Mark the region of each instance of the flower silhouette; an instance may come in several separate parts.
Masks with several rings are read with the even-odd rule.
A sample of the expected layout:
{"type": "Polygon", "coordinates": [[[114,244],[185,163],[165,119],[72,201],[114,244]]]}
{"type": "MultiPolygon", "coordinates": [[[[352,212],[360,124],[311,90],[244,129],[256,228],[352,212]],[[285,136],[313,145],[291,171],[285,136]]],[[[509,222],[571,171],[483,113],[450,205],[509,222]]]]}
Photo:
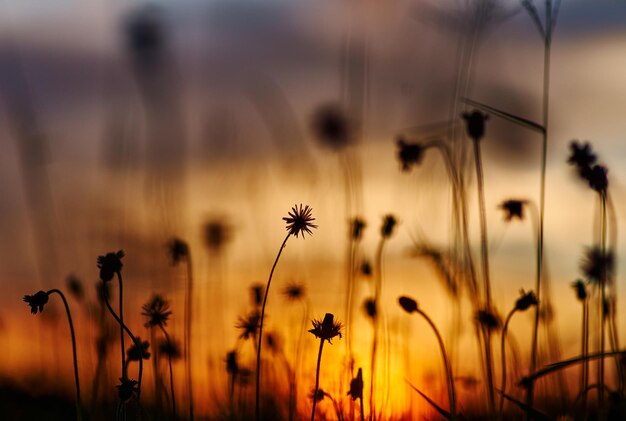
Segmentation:
{"type": "Polygon", "coordinates": [[[314,400],[318,402],[322,401],[325,398],[326,394],[324,390],[318,387],[317,392],[314,388],[309,394],[309,399],[314,400]]]}
{"type": "Polygon", "coordinates": [[[148,350],[149,346],[150,346],[148,341],[144,341],[142,342],[140,337],[136,337],[137,343],[135,343],[130,347],[128,348],[127,353],[127,361],[139,361],[141,358],[146,360],[150,358],[151,354],[148,350]]]}
{"type": "Polygon", "coordinates": [[[383,218],[383,224],[381,228],[381,234],[383,238],[387,238],[391,237],[394,231],[395,225],[396,227],[397,221],[396,219],[393,215],[389,214],[383,218]]]}
{"type": "Polygon", "coordinates": [[[495,330],[499,329],[502,325],[502,321],[499,315],[493,311],[488,309],[482,309],[477,311],[475,319],[482,327],[488,330],[495,330]]]}
{"type": "Polygon", "coordinates": [[[347,395],[351,397],[354,402],[357,399],[363,399],[363,387],[364,385],[362,375],[362,370],[360,367],[358,370],[357,376],[351,380],[350,384],[350,388],[347,395]]]}
{"type": "Polygon", "coordinates": [[[608,170],[605,166],[601,165],[594,165],[589,171],[585,177],[588,183],[589,187],[601,194],[605,193],[608,186],[608,178],[607,176],[608,170]]]}
{"type": "Polygon", "coordinates": [[[206,222],[204,226],[204,239],[207,246],[211,252],[218,253],[231,238],[231,229],[225,222],[219,219],[213,219],[206,222]]]}
{"type": "Polygon", "coordinates": [[[363,306],[363,308],[367,316],[372,319],[375,319],[377,315],[377,308],[375,300],[372,298],[368,298],[364,301],[363,306]]]}
{"type": "Polygon", "coordinates": [[[313,116],[312,123],[312,130],[314,135],[321,144],[329,147],[334,150],[338,150],[342,149],[351,143],[354,138],[354,127],[343,108],[336,104],[327,104],[318,108],[313,116]]]}
{"type": "Polygon", "coordinates": [[[24,295],[23,300],[25,302],[31,307],[31,314],[37,314],[38,311],[42,312],[45,304],[47,303],[49,298],[47,293],[44,291],[40,291],[33,295],[24,295]]]}
{"type": "Polygon", "coordinates": [[[370,262],[366,260],[367,261],[363,261],[360,268],[361,272],[364,276],[368,276],[368,277],[372,275],[372,269],[371,264],[370,262]]]}
{"type": "Polygon", "coordinates": [[[155,293],[148,302],[142,306],[142,315],[148,318],[148,319],[144,326],[148,328],[153,327],[165,327],[169,318],[172,313],[169,309],[169,302],[160,295],[155,293]]]}
{"type": "Polygon", "coordinates": [[[484,114],[477,110],[475,110],[470,113],[463,113],[462,117],[466,122],[466,129],[468,134],[473,141],[478,141],[484,136],[485,128],[485,122],[489,117],[488,115],[484,114]]]}
{"type": "Polygon", "coordinates": [[[330,313],[326,313],[323,321],[317,320],[312,320],[313,328],[308,331],[318,338],[323,340],[327,340],[331,344],[332,344],[331,340],[337,336],[342,337],[341,329],[342,327],[341,323],[334,321],[334,315],[330,313]]]}
{"type": "Polygon", "coordinates": [[[100,270],[100,279],[105,282],[112,280],[114,275],[120,272],[123,266],[121,259],[126,255],[122,249],[117,252],[111,252],[97,258],[97,266],[100,270]]]}
{"type": "Polygon", "coordinates": [[[424,148],[422,145],[415,143],[407,143],[403,137],[398,137],[396,144],[398,148],[397,155],[400,162],[402,171],[409,171],[412,166],[417,166],[421,163],[423,156],[424,152],[424,148]]]}
{"type": "Polygon", "coordinates": [[[600,284],[609,277],[613,270],[614,261],[613,260],[613,254],[609,251],[603,252],[600,247],[595,246],[586,249],[581,265],[581,269],[583,273],[587,278],[589,282],[600,284]]]}
{"type": "Polygon", "coordinates": [[[290,212],[288,212],[289,217],[284,217],[282,218],[287,224],[286,228],[289,233],[297,238],[300,233],[304,239],[304,233],[312,235],[310,228],[318,228],[318,226],[310,223],[316,219],[311,217],[311,209],[308,205],[303,208],[301,203],[299,207],[294,206],[290,212]]]}
{"type": "Polygon", "coordinates": [[[366,223],[361,218],[357,217],[356,217],[352,219],[351,224],[351,238],[356,241],[360,240],[362,236],[364,228],[366,227],[366,223]]]}
{"type": "Polygon", "coordinates": [[[182,353],[181,348],[179,342],[171,338],[169,339],[162,339],[158,344],[157,348],[160,354],[166,356],[172,360],[176,360],[182,357],[182,353]]]}
{"type": "Polygon", "coordinates": [[[580,143],[576,140],[573,140],[570,144],[571,154],[568,158],[567,162],[572,165],[575,165],[579,171],[585,169],[590,168],[596,163],[597,159],[596,155],[593,152],[591,146],[589,142],[580,143]]]}
{"type": "Polygon", "coordinates": [[[67,277],[66,281],[69,292],[79,301],[83,299],[85,294],[83,285],[81,281],[78,277],[73,274],[71,274],[67,277]]]}
{"type": "Polygon", "coordinates": [[[528,201],[524,200],[508,199],[510,200],[503,201],[498,207],[504,211],[504,217],[505,221],[509,222],[516,218],[520,220],[524,220],[524,207],[528,201]]]}
{"type": "Polygon", "coordinates": [[[260,325],[260,314],[257,310],[253,310],[247,317],[240,317],[238,322],[235,326],[235,328],[243,330],[239,337],[241,339],[246,340],[251,337],[255,339],[260,325]]]}
{"type": "Polygon", "coordinates": [[[137,386],[138,382],[124,377],[119,378],[120,384],[115,387],[118,389],[118,395],[119,399],[123,402],[127,402],[133,398],[137,394],[138,390],[137,386]]]}
{"type": "Polygon", "coordinates": [[[516,300],[515,308],[520,311],[524,311],[530,307],[538,305],[538,301],[537,297],[533,291],[526,292],[522,289],[520,292],[520,297],[516,300]]]}
{"type": "Polygon", "coordinates": [[[584,281],[580,279],[575,280],[577,281],[572,282],[571,286],[573,287],[576,293],[577,299],[581,301],[585,301],[588,295],[586,285],[584,281]]]}
{"type": "Polygon", "coordinates": [[[290,301],[297,301],[303,299],[306,294],[306,290],[304,284],[294,282],[290,282],[283,288],[282,292],[285,297],[290,301]]]}
{"type": "Polygon", "coordinates": [[[259,307],[257,306],[261,306],[263,300],[264,286],[261,284],[256,283],[251,286],[250,289],[251,296],[253,305],[259,307]]]}
{"type": "Polygon", "coordinates": [[[178,238],[172,238],[167,244],[167,249],[173,265],[176,265],[186,259],[189,253],[189,249],[187,243],[182,240],[178,238]]]}
{"type": "Polygon", "coordinates": [[[401,296],[398,300],[399,304],[403,309],[405,311],[410,314],[417,311],[418,307],[418,306],[417,302],[413,299],[409,297],[405,296],[401,296]]]}

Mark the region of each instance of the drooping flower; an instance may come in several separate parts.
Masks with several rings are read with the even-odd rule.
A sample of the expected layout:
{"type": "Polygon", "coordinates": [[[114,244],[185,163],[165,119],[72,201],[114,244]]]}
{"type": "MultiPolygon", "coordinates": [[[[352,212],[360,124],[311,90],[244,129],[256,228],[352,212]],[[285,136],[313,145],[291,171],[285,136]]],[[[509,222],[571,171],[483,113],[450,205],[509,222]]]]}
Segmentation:
{"type": "Polygon", "coordinates": [[[341,323],[334,320],[334,315],[330,313],[326,313],[324,318],[322,321],[318,320],[312,320],[313,328],[308,331],[318,338],[323,340],[327,340],[331,344],[332,344],[331,340],[337,336],[342,337],[341,329],[342,327],[341,323]]]}
{"type": "Polygon", "coordinates": [[[122,377],[118,380],[120,380],[120,384],[115,387],[118,389],[118,395],[119,399],[123,402],[127,402],[133,398],[137,394],[138,390],[137,386],[138,382],[134,380],[122,377]]]}
{"type": "Polygon", "coordinates": [[[166,299],[159,294],[154,294],[148,302],[142,306],[142,315],[148,318],[144,326],[148,328],[153,327],[165,327],[169,318],[172,313],[169,309],[170,308],[169,303],[166,299]]]}
{"type": "Polygon", "coordinates": [[[126,255],[122,249],[117,252],[110,252],[103,256],[99,256],[97,259],[97,266],[100,270],[100,279],[105,282],[112,280],[114,275],[120,272],[123,266],[121,259],[126,255]]]}
{"type": "Polygon", "coordinates": [[[297,301],[303,299],[306,294],[306,289],[304,284],[295,282],[290,282],[283,288],[282,292],[285,297],[290,301],[297,301]]]}
{"type": "Polygon", "coordinates": [[[581,270],[588,280],[590,282],[598,284],[601,284],[604,280],[609,279],[613,270],[614,261],[612,252],[610,251],[603,252],[600,247],[595,246],[586,249],[581,264],[581,270]]]}
{"type": "Polygon", "coordinates": [[[383,238],[387,238],[391,237],[394,231],[395,225],[396,227],[397,221],[396,219],[393,215],[389,214],[383,218],[383,224],[381,228],[381,234],[383,238]]]}
{"type": "Polygon", "coordinates": [[[409,297],[405,296],[402,296],[398,298],[399,305],[403,308],[403,310],[410,314],[417,311],[418,307],[418,306],[417,302],[413,299],[409,297]]]}
{"type": "Polygon", "coordinates": [[[318,108],[314,114],[312,120],[312,130],[314,135],[321,144],[335,150],[340,150],[351,144],[355,137],[354,125],[350,120],[347,114],[343,108],[337,104],[327,104],[318,108]]]}
{"type": "Polygon", "coordinates": [[[363,231],[366,226],[366,225],[365,221],[358,217],[356,217],[352,219],[351,224],[351,238],[356,241],[360,240],[362,236],[363,231]]]}
{"type": "Polygon", "coordinates": [[[31,314],[37,314],[37,311],[42,312],[45,304],[47,303],[49,298],[47,293],[44,291],[40,291],[32,295],[24,295],[23,300],[25,302],[31,307],[31,314]]]}
{"type": "Polygon", "coordinates": [[[363,399],[363,387],[364,385],[362,375],[362,370],[360,367],[358,370],[357,376],[351,380],[350,384],[350,388],[347,395],[351,397],[354,402],[357,399],[363,399]]]}
{"type": "Polygon", "coordinates": [[[412,166],[416,166],[420,165],[423,157],[424,151],[424,147],[417,143],[407,143],[401,135],[396,141],[398,149],[397,154],[398,159],[400,162],[402,171],[409,171],[412,166]]]}
{"type": "Polygon", "coordinates": [[[186,259],[189,253],[189,248],[186,242],[178,238],[172,238],[167,244],[167,249],[173,265],[176,265],[186,259]]]}
{"type": "Polygon", "coordinates": [[[470,138],[475,141],[479,141],[484,136],[485,128],[485,121],[488,120],[489,116],[477,110],[475,110],[470,113],[463,113],[462,117],[466,122],[466,129],[468,134],[470,138]]]}
{"type": "Polygon", "coordinates": [[[530,307],[538,305],[538,301],[537,297],[533,291],[526,292],[522,289],[520,292],[520,297],[516,300],[515,308],[519,311],[524,311],[530,307]]]}
{"type": "Polygon", "coordinates": [[[516,218],[520,220],[524,220],[524,207],[527,202],[526,200],[510,199],[502,202],[498,207],[504,211],[504,217],[505,221],[509,222],[516,218]]]}
{"type": "Polygon", "coordinates": [[[311,217],[311,213],[312,209],[307,205],[303,208],[301,203],[299,206],[294,205],[288,215],[290,216],[281,218],[287,223],[286,230],[297,238],[299,234],[302,234],[303,239],[305,233],[312,235],[311,228],[318,228],[318,226],[311,223],[316,219],[311,217]]]}
{"type": "Polygon", "coordinates": [[[239,317],[239,321],[235,326],[236,328],[241,330],[242,332],[239,337],[245,341],[251,337],[256,339],[257,334],[260,324],[260,314],[258,310],[254,310],[245,317],[239,317]]]}
{"type": "Polygon", "coordinates": [[[136,337],[137,343],[135,343],[128,348],[127,353],[127,361],[138,361],[142,359],[148,360],[152,354],[148,351],[150,345],[148,341],[141,341],[141,337],[136,337]]]}
{"type": "Polygon", "coordinates": [[[587,299],[588,294],[585,282],[581,279],[577,279],[576,281],[572,282],[571,286],[573,287],[576,293],[577,299],[582,302],[583,302],[587,299]]]}

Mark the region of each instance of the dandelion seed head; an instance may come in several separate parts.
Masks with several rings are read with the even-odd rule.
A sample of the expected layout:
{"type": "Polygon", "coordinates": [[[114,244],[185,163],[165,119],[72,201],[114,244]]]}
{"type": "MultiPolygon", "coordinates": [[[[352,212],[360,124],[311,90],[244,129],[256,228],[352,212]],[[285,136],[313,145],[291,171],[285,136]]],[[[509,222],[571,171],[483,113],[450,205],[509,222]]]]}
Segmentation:
{"type": "Polygon", "coordinates": [[[317,229],[319,227],[311,222],[316,220],[314,219],[311,214],[312,209],[308,205],[303,208],[301,203],[298,208],[295,204],[292,208],[287,217],[282,218],[287,224],[286,228],[290,235],[293,235],[297,238],[301,233],[303,239],[305,233],[312,235],[311,228],[317,229]]]}

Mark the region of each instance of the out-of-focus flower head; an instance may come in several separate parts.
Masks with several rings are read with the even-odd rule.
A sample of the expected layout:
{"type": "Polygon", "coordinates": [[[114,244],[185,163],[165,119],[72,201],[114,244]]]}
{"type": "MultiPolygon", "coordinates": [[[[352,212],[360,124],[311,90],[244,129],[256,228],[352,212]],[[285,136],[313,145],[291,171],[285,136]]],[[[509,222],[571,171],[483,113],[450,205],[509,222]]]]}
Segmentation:
{"type": "Polygon", "coordinates": [[[500,329],[502,325],[502,321],[499,315],[495,311],[488,309],[482,309],[477,311],[475,318],[476,322],[485,329],[491,331],[500,329]]]}
{"type": "Polygon", "coordinates": [[[129,379],[125,377],[119,378],[120,382],[116,387],[118,391],[118,395],[119,399],[123,402],[127,402],[137,395],[138,390],[137,386],[138,382],[134,380],[129,379]]]}
{"type": "Polygon", "coordinates": [[[260,324],[260,314],[258,310],[254,310],[245,317],[239,317],[239,322],[234,326],[242,331],[239,337],[244,340],[251,338],[256,339],[257,334],[260,324]]]}
{"type": "Polygon", "coordinates": [[[213,218],[204,223],[204,237],[205,243],[210,251],[213,253],[219,253],[227,242],[230,241],[232,229],[224,220],[217,218],[213,218]]]}
{"type": "Polygon", "coordinates": [[[353,142],[355,138],[355,126],[348,116],[346,111],[338,104],[327,104],[318,108],[315,112],[312,119],[312,130],[314,135],[321,145],[326,146],[334,150],[341,150],[353,142]]]}
{"type": "Polygon", "coordinates": [[[392,236],[397,222],[396,218],[393,215],[389,214],[385,215],[383,219],[383,223],[381,227],[381,234],[384,238],[388,238],[392,236]]]}
{"type": "Polygon", "coordinates": [[[262,305],[263,298],[264,292],[264,285],[256,283],[250,287],[250,292],[252,300],[253,306],[258,307],[262,305]]]}
{"type": "Polygon", "coordinates": [[[600,247],[595,246],[586,249],[581,264],[581,270],[589,282],[600,285],[605,281],[610,278],[613,271],[614,261],[612,252],[607,250],[604,253],[600,247]]]}
{"type": "Polygon", "coordinates": [[[182,352],[180,344],[177,340],[171,338],[168,340],[163,338],[158,344],[158,350],[160,356],[165,356],[172,360],[177,360],[181,358],[182,352]]]}
{"type": "Polygon", "coordinates": [[[366,224],[364,220],[358,217],[356,217],[351,220],[351,225],[350,234],[352,239],[356,241],[359,241],[362,237],[363,231],[366,226],[366,224]]]}
{"type": "Polygon", "coordinates": [[[585,282],[581,279],[577,279],[576,281],[572,282],[571,286],[572,286],[576,293],[576,296],[579,301],[583,302],[587,299],[588,295],[587,288],[585,282]]]}
{"type": "Polygon", "coordinates": [[[237,355],[236,351],[233,350],[228,352],[225,360],[226,364],[226,372],[232,375],[235,375],[239,372],[239,368],[237,360],[237,355]]]}
{"type": "Polygon", "coordinates": [[[398,300],[399,305],[403,308],[403,310],[410,314],[417,311],[418,310],[418,306],[417,302],[413,299],[409,297],[405,296],[402,296],[398,298],[398,300]]]}
{"type": "Polygon", "coordinates": [[[155,327],[165,327],[169,318],[172,313],[169,309],[170,308],[169,303],[164,297],[159,294],[154,294],[147,303],[142,306],[142,315],[146,317],[148,321],[143,325],[148,328],[155,327]]]}
{"type": "Polygon", "coordinates": [[[397,153],[397,157],[400,162],[402,171],[409,171],[412,166],[419,166],[423,158],[424,152],[424,147],[417,143],[408,143],[401,135],[396,141],[398,149],[397,153]]]}
{"type": "Polygon", "coordinates": [[[142,359],[148,360],[152,354],[148,351],[150,345],[148,341],[141,341],[141,337],[136,337],[137,342],[130,346],[127,351],[127,357],[128,361],[138,361],[142,359]]]}
{"type": "Polygon", "coordinates": [[[69,274],[66,280],[67,288],[70,293],[76,300],[81,301],[83,300],[85,293],[83,285],[81,281],[78,277],[73,274],[69,274]]]}
{"type": "Polygon", "coordinates": [[[524,220],[524,208],[527,202],[526,200],[513,199],[509,199],[502,202],[498,207],[504,211],[504,217],[505,221],[509,222],[516,218],[520,220],[524,220]]]}
{"type": "Polygon", "coordinates": [[[357,399],[363,399],[363,387],[364,385],[362,375],[362,370],[360,367],[358,370],[357,376],[351,380],[350,384],[350,388],[347,394],[354,401],[357,399]]]}
{"type": "Polygon", "coordinates": [[[375,300],[372,298],[366,298],[363,304],[363,309],[365,313],[370,319],[374,320],[377,316],[377,308],[375,300]]]}
{"type": "Polygon", "coordinates": [[[372,275],[372,268],[370,263],[368,260],[364,260],[362,263],[360,268],[361,272],[363,275],[368,277],[372,275]]]}
{"type": "Polygon", "coordinates": [[[184,241],[178,238],[172,238],[167,244],[167,250],[170,257],[173,265],[177,265],[179,263],[183,261],[187,258],[189,253],[189,249],[188,244],[184,241]]]}
{"type": "Polygon", "coordinates": [[[117,252],[110,252],[103,256],[99,256],[97,259],[97,266],[100,270],[100,279],[105,282],[112,280],[114,275],[121,272],[123,265],[121,259],[126,255],[122,249],[117,252]]]}
{"type": "Polygon", "coordinates": [[[465,112],[462,116],[466,123],[466,127],[467,133],[472,140],[477,141],[481,140],[483,138],[485,131],[485,123],[489,116],[477,110],[473,110],[472,112],[465,112]]]}
{"type": "Polygon", "coordinates": [[[524,311],[530,307],[538,305],[538,301],[537,297],[533,291],[526,292],[522,289],[520,292],[520,297],[516,301],[515,308],[519,311],[524,311]]]}
{"type": "Polygon", "coordinates": [[[292,281],[285,286],[282,291],[283,295],[290,301],[297,301],[301,300],[305,297],[306,293],[306,289],[304,284],[292,281]]]}
{"type": "Polygon", "coordinates": [[[309,394],[309,399],[314,400],[318,402],[322,401],[325,397],[326,393],[323,389],[319,388],[318,388],[316,393],[315,389],[311,390],[309,394]]]}

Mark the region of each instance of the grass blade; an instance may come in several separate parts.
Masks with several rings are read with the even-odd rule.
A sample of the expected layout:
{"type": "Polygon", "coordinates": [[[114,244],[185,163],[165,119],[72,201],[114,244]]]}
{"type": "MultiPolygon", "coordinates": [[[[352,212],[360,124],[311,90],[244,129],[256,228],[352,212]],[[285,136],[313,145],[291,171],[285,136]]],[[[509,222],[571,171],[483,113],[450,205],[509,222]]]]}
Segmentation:
{"type": "Polygon", "coordinates": [[[510,121],[521,126],[525,127],[543,134],[547,130],[545,130],[544,126],[532,121],[509,113],[479,102],[472,100],[468,98],[461,98],[461,100],[467,104],[484,110],[502,118],[510,121]]]}
{"type": "Polygon", "coordinates": [[[449,420],[451,420],[451,416],[450,413],[439,406],[432,400],[426,395],[407,380],[405,379],[406,383],[414,390],[418,393],[438,412],[444,417],[449,420]]]}
{"type": "Polygon", "coordinates": [[[498,389],[495,389],[508,400],[518,406],[528,414],[531,418],[543,420],[553,420],[548,415],[541,411],[518,400],[505,393],[498,389]]]}

